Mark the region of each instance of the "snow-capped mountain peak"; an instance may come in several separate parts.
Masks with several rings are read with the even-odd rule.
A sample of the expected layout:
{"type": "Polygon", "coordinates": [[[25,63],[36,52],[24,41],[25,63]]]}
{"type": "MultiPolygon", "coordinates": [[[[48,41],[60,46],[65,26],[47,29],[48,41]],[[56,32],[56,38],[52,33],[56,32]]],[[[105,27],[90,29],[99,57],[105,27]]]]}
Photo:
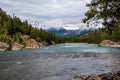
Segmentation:
{"type": "Polygon", "coordinates": [[[51,33],[55,33],[55,34],[60,36],[67,37],[73,36],[86,33],[89,32],[90,32],[91,28],[90,30],[84,29],[80,30],[82,29],[70,30],[66,30],[66,29],[62,27],[58,28],[54,28],[52,27],[46,30],[46,31],[51,33]]]}

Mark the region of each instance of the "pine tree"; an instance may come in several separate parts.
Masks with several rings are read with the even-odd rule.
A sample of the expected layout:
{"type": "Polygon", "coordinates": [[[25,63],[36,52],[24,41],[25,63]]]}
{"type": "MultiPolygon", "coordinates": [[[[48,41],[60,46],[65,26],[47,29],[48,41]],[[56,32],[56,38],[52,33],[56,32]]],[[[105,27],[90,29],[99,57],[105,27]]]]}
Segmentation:
{"type": "Polygon", "coordinates": [[[85,6],[89,7],[89,9],[86,13],[85,16],[86,14],[86,18],[82,20],[84,21],[82,22],[86,22],[91,19],[94,20],[98,21],[96,20],[100,19],[104,20],[103,24],[104,24],[106,28],[107,26],[110,31],[112,26],[113,27],[112,23],[113,25],[114,23],[114,22],[118,21],[120,18],[120,0],[92,0],[91,3],[90,3],[85,6]]]}

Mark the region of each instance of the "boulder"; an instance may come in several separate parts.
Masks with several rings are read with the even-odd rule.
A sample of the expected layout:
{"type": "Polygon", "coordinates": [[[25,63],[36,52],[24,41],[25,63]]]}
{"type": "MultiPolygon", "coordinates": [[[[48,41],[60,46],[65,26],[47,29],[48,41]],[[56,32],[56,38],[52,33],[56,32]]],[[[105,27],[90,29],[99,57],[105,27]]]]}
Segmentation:
{"type": "Polygon", "coordinates": [[[38,42],[34,39],[30,38],[30,36],[26,35],[22,35],[21,37],[24,41],[24,45],[26,49],[28,49],[39,48],[43,47],[43,44],[38,42]]]}
{"type": "Polygon", "coordinates": [[[1,42],[0,43],[0,51],[4,51],[8,49],[9,47],[9,45],[5,43],[1,42]]]}
{"type": "Polygon", "coordinates": [[[24,47],[24,45],[19,44],[15,42],[14,43],[13,41],[11,50],[22,50],[24,47]]]}
{"type": "Polygon", "coordinates": [[[25,46],[27,50],[28,49],[39,48],[43,47],[42,43],[40,43],[33,39],[29,39],[29,41],[28,39],[25,46]]]}

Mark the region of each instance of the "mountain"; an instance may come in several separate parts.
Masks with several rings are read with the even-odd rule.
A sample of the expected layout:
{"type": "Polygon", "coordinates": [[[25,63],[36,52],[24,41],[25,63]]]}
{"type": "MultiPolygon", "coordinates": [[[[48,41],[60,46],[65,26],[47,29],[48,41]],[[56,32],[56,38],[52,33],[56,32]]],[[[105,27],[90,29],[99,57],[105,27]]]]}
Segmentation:
{"type": "Polygon", "coordinates": [[[66,30],[66,29],[62,27],[58,29],[52,27],[48,29],[46,29],[46,32],[53,33],[54,33],[59,36],[66,37],[70,37],[75,36],[80,34],[84,34],[88,32],[93,31],[92,29],[88,29],[80,30],[82,29],[72,30],[66,30]]]}

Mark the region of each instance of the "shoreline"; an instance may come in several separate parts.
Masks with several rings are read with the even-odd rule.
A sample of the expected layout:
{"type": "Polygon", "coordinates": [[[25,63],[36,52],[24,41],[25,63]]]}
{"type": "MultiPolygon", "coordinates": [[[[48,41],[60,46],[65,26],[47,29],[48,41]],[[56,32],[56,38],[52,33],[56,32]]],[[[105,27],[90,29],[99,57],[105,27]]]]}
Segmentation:
{"type": "Polygon", "coordinates": [[[108,72],[98,75],[76,75],[75,74],[74,79],[87,80],[120,80],[120,71],[116,71],[114,72],[108,72]]]}
{"type": "Polygon", "coordinates": [[[108,45],[104,44],[106,45],[101,45],[101,43],[99,44],[87,43],[64,43],[67,44],[77,44],[84,45],[97,46],[103,47],[114,48],[120,48],[120,44],[116,45],[112,44],[114,45],[106,44],[108,45]]]}
{"type": "MultiPolygon", "coordinates": [[[[65,44],[77,44],[84,45],[97,46],[102,47],[115,48],[120,48],[120,42],[114,42],[109,40],[106,40],[102,41],[102,42],[98,44],[86,43],[64,43],[65,44]]],[[[12,48],[14,48],[10,50],[12,51],[13,50],[24,50],[35,49],[39,49],[45,46],[49,46],[49,44],[45,44],[41,43],[33,45],[32,46],[34,47],[28,46],[29,47],[24,47],[24,46],[17,43],[15,43],[15,46],[14,44],[12,48]]],[[[3,51],[10,51],[8,50],[9,46],[9,45],[3,42],[0,42],[0,52],[3,51]]],[[[54,45],[53,43],[52,45],[54,45]]],[[[63,44],[63,43],[62,43],[62,44],[63,44]]]]}

